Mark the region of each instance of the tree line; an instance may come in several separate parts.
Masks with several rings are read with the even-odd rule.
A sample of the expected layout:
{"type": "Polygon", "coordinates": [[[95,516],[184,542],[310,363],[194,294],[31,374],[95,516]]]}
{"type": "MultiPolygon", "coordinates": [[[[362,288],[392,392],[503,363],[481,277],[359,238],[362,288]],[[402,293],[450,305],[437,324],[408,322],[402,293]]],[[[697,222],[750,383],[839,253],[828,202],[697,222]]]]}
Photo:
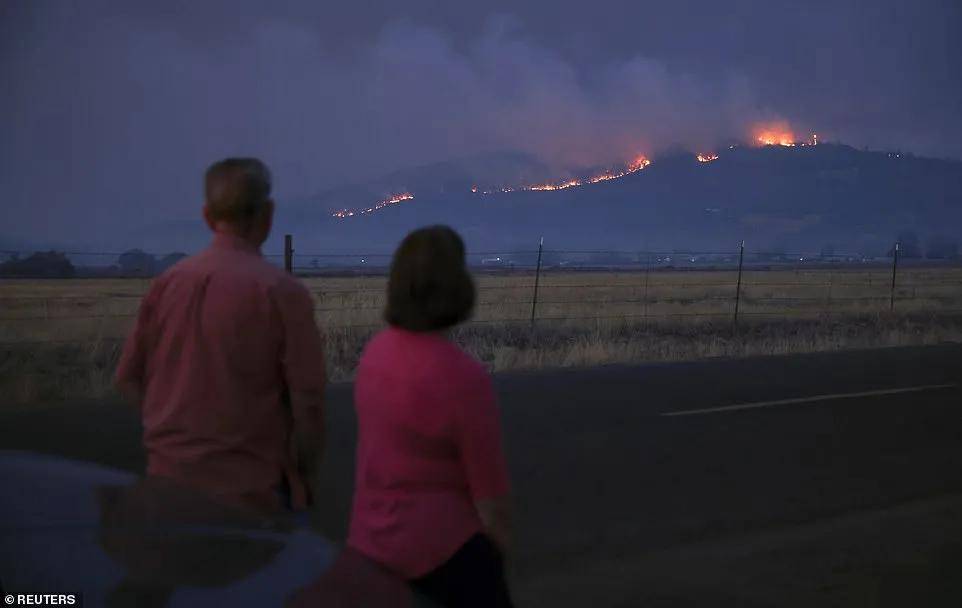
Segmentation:
{"type": "Polygon", "coordinates": [[[104,266],[77,266],[66,253],[52,250],[36,252],[24,258],[15,253],[8,259],[0,264],[0,276],[11,278],[70,278],[78,276],[99,276],[152,277],[162,272],[187,256],[183,253],[173,253],[160,257],[155,256],[138,249],[133,249],[120,254],[114,263],[104,266]]]}

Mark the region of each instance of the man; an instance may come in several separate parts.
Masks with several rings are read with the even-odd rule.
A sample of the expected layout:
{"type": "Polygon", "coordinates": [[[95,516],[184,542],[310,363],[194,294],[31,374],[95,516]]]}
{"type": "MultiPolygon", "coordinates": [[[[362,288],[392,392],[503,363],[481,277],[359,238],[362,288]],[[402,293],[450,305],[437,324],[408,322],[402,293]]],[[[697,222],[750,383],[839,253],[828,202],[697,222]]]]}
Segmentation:
{"type": "Polygon", "coordinates": [[[141,304],[136,324],[125,344],[115,378],[118,389],[141,404],[148,475],[169,478],[230,502],[267,510],[305,506],[310,500],[305,481],[317,459],[323,430],[322,397],[325,380],[322,341],[314,320],[311,295],[299,281],[264,260],[259,249],[271,231],[274,205],[270,197],[271,179],[266,165],[254,158],[229,158],[213,164],[206,172],[204,218],[214,234],[211,246],[196,256],[187,258],[156,278],[141,304]]]}

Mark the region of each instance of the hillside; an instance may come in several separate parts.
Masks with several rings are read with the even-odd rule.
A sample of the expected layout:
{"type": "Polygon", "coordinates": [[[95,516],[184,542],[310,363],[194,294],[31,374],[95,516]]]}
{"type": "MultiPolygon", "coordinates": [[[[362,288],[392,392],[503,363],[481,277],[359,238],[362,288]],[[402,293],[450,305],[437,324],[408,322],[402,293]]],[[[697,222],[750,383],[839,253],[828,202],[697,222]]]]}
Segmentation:
{"type": "MultiPolygon", "coordinates": [[[[522,154],[502,153],[420,167],[323,192],[304,201],[279,201],[274,235],[265,250],[279,254],[284,233],[294,234],[298,252],[389,252],[408,230],[430,223],[448,223],[463,233],[472,251],[532,250],[542,234],[549,249],[690,250],[731,250],[744,238],[750,250],[838,251],[882,256],[900,232],[913,231],[924,244],[938,239],[962,241],[962,162],[860,150],[845,145],[821,144],[817,146],[736,147],[719,151],[712,162],[699,162],[693,153],[681,152],[654,157],[643,169],[631,171],[596,167],[553,174],[538,160],[522,154]],[[579,178],[584,185],[546,191],[519,189],[519,185],[551,184],[555,187],[579,178]],[[622,176],[588,184],[589,176],[613,171],[622,176]],[[414,197],[363,213],[402,193],[414,197]],[[339,218],[332,213],[353,209],[355,216],[339,218]]],[[[209,240],[204,225],[193,219],[131,229],[126,245],[160,252],[197,250],[209,240]]]]}
{"type": "Polygon", "coordinates": [[[368,188],[367,200],[401,190],[414,192],[415,198],[370,213],[343,218],[331,217],[331,212],[359,200],[358,190],[332,191],[280,214],[278,228],[296,232],[301,249],[366,251],[389,250],[406,231],[426,223],[448,223],[463,232],[473,250],[531,248],[543,234],[552,248],[673,249],[730,249],[735,242],[745,238],[753,248],[817,250],[830,244],[837,250],[868,252],[883,251],[900,231],[913,230],[923,240],[937,236],[962,237],[962,162],[931,159],[893,153],[861,151],[847,146],[823,144],[818,146],[737,147],[719,152],[717,160],[703,163],[687,152],[654,159],[649,167],[620,178],[561,190],[472,193],[469,185],[479,178],[466,166],[440,165],[397,174],[368,188]]]}

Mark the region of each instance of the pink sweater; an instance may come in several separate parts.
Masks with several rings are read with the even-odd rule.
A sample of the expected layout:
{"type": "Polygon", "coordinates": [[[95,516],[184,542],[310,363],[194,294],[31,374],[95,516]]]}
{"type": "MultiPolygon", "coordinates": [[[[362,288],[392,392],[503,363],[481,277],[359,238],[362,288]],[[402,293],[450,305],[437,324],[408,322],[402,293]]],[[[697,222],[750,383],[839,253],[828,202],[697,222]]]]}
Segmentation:
{"type": "Polygon", "coordinates": [[[480,364],[441,335],[390,328],[376,335],[366,348],[360,362],[355,387],[355,400],[359,429],[355,492],[348,545],[409,579],[422,576],[444,563],[472,536],[483,529],[473,502],[507,495],[509,484],[502,447],[499,412],[489,376],[480,364]]]}

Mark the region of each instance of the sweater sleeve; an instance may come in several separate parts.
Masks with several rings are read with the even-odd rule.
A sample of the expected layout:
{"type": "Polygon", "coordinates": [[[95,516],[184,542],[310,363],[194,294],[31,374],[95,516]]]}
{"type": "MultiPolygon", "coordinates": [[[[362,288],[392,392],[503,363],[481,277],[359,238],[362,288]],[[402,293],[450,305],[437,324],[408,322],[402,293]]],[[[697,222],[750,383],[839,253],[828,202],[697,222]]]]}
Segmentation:
{"type": "Polygon", "coordinates": [[[478,368],[461,386],[462,394],[458,400],[458,436],[460,456],[472,497],[475,501],[502,497],[509,493],[509,480],[503,446],[500,414],[490,375],[478,368]]]}

